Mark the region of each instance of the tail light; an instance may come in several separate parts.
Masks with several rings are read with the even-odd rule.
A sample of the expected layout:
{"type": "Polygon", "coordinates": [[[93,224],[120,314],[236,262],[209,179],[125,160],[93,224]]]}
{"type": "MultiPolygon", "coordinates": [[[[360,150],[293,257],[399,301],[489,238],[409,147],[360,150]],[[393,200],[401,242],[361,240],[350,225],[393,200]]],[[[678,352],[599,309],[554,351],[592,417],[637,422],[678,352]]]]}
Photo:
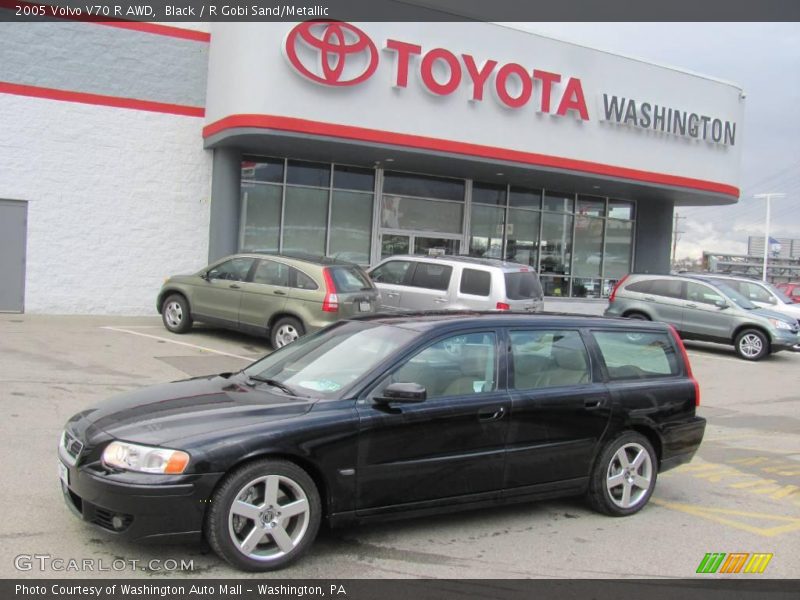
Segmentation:
{"type": "Polygon", "coordinates": [[[671,331],[673,337],[680,350],[687,371],[687,375],[694,385],[695,391],[695,406],[700,406],[700,391],[699,384],[693,375],[689,358],[682,340],[674,326],[668,325],[671,331]]]}
{"type": "Polygon", "coordinates": [[[336,293],[336,289],[330,269],[324,267],[323,271],[323,275],[326,288],[326,291],[322,306],[322,312],[338,312],[339,308],[338,297],[336,293]]]}
{"type": "Polygon", "coordinates": [[[511,309],[510,305],[507,303],[501,302],[497,302],[496,305],[496,309],[502,311],[510,311],[511,309]]]}
{"type": "Polygon", "coordinates": [[[614,302],[617,291],[623,283],[629,276],[627,274],[621,278],[615,285],[612,290],[609,297],[609,303],[610,303],[614,302]]]}

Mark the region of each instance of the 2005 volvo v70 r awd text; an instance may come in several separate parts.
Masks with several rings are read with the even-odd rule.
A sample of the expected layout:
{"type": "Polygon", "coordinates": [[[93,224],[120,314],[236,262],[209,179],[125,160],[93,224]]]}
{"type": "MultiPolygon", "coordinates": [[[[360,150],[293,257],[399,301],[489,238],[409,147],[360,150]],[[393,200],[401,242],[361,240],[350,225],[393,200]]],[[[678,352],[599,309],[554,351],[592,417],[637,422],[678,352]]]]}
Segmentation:
{"type": "Polygon", "coordinates": [[[654,490],[657,473],[691,460],[702,440],[706,420],[695,415],[700,393],[680,338],[666,324],[578,316],[452,312],[372,316],[342,321],[284,347],[238,372],[194,378],[130,392],[78,413],[67,422],[59,448],[59,470],[66,504],[81,518],[108,532],[131,539],[184,540],[204,536],[218,555],[241,569],[259,571],[279,568],[298,558],[313,542],[323,517],[333,526],[392,517],[429,514],[551,497],[584,494],[595,509],[613,516],[632,515],[644,507],[654,490]]]}

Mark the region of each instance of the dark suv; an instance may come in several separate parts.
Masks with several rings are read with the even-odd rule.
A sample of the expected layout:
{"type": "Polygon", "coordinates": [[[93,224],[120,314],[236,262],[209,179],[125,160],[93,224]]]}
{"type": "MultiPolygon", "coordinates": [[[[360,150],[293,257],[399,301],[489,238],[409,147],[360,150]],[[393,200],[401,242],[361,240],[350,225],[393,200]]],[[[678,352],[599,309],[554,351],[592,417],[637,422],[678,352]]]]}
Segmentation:
{"type": "Polygon", "coordinates": [[[226,373],[132,391],[76,414],[66,424],[58,454],[65,502],[79,517],[112,534],[132,539],[183,540],[204,537],[221,557],[241,569],[260,571],[283,567],[309,548],[324,517],[332,526],[404,515],[422,515],[583,493],[596,510],[620,517],[643,509],[654,490],[658,473],[691,460],[702,440],[706,420],[695,415],[700,393],[676,331],[661,323],[571,316],[452,312],[397,317],[375,316],[339,322],[273,353],[238,373],[226,373]]]}

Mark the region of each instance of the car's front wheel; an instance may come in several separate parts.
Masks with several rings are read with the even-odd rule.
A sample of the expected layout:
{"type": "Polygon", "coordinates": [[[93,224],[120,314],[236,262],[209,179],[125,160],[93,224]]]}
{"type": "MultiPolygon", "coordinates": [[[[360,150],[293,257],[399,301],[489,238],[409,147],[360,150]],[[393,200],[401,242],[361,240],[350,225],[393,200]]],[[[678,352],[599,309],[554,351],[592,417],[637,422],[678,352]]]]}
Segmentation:
{"type": "Polygon", "coordinates": [[[179,294],[171,294],[162,304],[162,319],[163,323],[168,330],[174,333],[183,333],[189,330],[192,326],[192,318],[189,309],[188,303],[185,297],[179,294]]]}
{"type": "Polygon", "coordinates": [[[213,495],[206,525],[206,536],[210,545],[219,556],[234,566],[247,571],[269,571],[283,567],[299,558],[310,546],[317,534],[321,519],[321,506],[319,494],[313,481],[303,469],[291,462],[279,460],[261,460],[249,464],[231,473],[213,495]]]}
{"type": "Polygon", "coordinates": [[[626,516],[636,513],[646,505],[655,487],[657,475],[657,458],[651,443],[643,436],[635,432],[628,431],[607,443],[598,458],[591,474],[588,498],[593,508],[600,512],[614,516],[626,516]]]}
{"type": "Polygon", "coordinates": [[[755,329],[747,329],[738,334],[735,340],[735,348],[738,355],[745,360],[754,361],[760,360],[769,353],[769,341],[763,333],[755,329]]]}

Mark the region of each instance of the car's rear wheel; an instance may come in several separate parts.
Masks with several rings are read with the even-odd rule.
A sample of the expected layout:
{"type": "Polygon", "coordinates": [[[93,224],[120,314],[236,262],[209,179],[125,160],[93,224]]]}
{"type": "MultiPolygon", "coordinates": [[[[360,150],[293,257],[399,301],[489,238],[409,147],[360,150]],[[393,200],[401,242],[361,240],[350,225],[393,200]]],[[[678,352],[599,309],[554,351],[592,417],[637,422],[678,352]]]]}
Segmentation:
{"type": "Polygon", "coordinates": [[[189,310],[189,306],[185,296],[178,294],[171,294],[162,304],[162,320],[165,327],[170,331],[176,333],[183,333],[189,330],[192,326],[192,318],[189,310]]]}
{"type": "Polygon", "coordinates": [[[210,545],[219,556],[234,566],[247,571],[269,571],[283,567],[299,558],[310,546],[317,534],[321,519],[321,506],[319,494],[313,481],[303,469],[290,462],[278,460],[261,460],[246,465],[230,474],[212,497],[206,525],[206,536],[210,545]]]}
{"type": "Polygon", "coordinates": [[[761,332],[755,329],[747,329],[738,334],[735,340],[735,348],[738,355],[745,360],[754,361],[760,360],[768,354],[770,350],[768,338],[761,332]]]}
{"type": "Polygon", "coordinates": [[[648,321],[651,319],[648,316],[643,313],[637,312],[632,312],[625,315],[624,316],[629,319],[635,320],[639,320],[648,321]]]}
{"type": "Polygon", "coordinates": [[[596,462],[591,475],[588,496],[589,502],[595,510],[613,516],[626,516],[636,513],[646,505],[655,487],[657,476],[657,458],[654,450],[647,438],[635,432],[628,431],[606,444],[596,462]]]}
{"type": "Polygon", "coordinates": [[[291,343],[300,337],[305,333],[302,323],[297,319],[293,317],[283,317],[275,322],[271,328],[270,333],[270,340],[272,347],[276,350],[291,343]]]}

